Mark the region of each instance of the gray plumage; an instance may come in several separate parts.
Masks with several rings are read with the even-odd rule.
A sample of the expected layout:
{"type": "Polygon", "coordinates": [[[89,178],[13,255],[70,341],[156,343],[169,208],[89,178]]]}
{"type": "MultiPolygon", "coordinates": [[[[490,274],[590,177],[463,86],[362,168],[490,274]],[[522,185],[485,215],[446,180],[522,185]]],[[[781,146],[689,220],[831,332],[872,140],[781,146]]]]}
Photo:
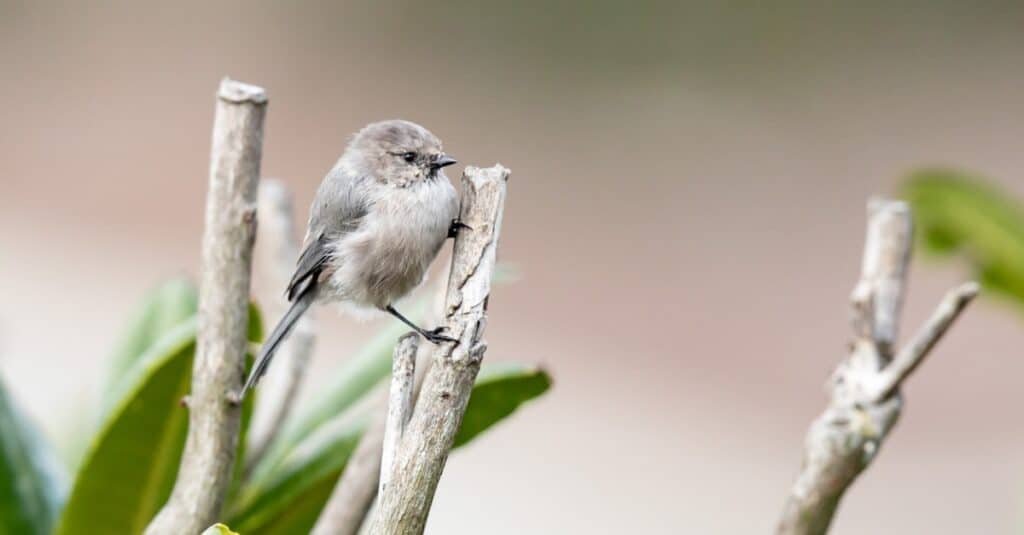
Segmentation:
{"type": "Polygon", "coordinates": [[[287,335],[297,319],[314,303],[340,302],[358,309],[374,309],[389,312],[435,343],[451,340],[435,330],[426,332],[399,314],[391,305],[419,285],[450,232],[458,212],[458,196],[442,168],[456,162],[443,153],[440,140],[423,127],[407,121],[393,120],[370,124],[355,135],[342,156],[324,178],[312,203],[304,247],[287,290],[291,307],[269,336],[241,393],[241,398],[264,374],[278,345],[287,335]]]}

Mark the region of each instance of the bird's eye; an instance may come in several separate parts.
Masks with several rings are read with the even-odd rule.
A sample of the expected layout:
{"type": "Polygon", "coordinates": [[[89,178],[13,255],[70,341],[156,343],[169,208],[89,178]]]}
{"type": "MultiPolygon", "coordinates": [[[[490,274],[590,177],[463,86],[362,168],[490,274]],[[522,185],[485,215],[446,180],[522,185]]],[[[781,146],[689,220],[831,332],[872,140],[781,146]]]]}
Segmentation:
{"type": "Polygon", "coordinates": [[[417,156],[418,155],[414,152],[406,152],[401,155],[405,162],[410,163],[414,162],[417,156]]]}

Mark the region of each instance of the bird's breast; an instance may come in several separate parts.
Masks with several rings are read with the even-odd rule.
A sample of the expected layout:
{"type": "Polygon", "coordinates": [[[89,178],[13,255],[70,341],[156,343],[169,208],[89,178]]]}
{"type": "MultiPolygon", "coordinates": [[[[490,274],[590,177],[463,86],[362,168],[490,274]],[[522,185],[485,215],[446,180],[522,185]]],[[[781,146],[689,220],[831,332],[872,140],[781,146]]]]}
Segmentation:
{"type": "Polygon", "coordinates": [[[392,189],[386,194],[381,196],[374,205],[373,214],[381,239],[393,238],[399,242],[398,246],[407,250],[408,254],[414,255],[424,250],[432,256],[445,238],[452,219],[457,215],[454,188],[446,180],[415,184],[409,187],[392,189]]]}
{"type": "Polygon", "coordinates": [[[373,207],[363,220],[358,230],[341,238],[334,249],[338,269],[333,278],[339,288],[349,299],[377,306],[383,306],[404,296],[421,282],[427,269],[436,256],[444,241],[450,224],[457,214],[457,196],[450,183],[438,181],[434,184],[427,183],[385,191],[374,200],[373,207]]]}

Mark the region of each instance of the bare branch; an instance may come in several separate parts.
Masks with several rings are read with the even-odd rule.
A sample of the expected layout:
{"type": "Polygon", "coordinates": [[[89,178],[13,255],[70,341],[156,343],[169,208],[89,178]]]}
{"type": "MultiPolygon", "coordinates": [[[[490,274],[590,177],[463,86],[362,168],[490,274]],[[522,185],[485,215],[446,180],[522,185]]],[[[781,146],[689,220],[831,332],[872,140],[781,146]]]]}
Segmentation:
{"type": "MultiPolygon", "coordinates": [[[[250,445],[246,462],[247,473],[257,464],[272,444],[290,413],[298,394],[315,344],[315,327],[312,309],[298,319],[290,335],[281,343],[276,358],[287,373],[272,374],[264,379],[250,431],[250,445]]],[[[275,298],[271,302],[275,317],[281,317],[289,305],[281,289],[286,287],[294,269],[299,249],[294,227],[292,197],[284,183],[271,179],[263,179],[259,189],[259,211],[261,219],[256,250],[256,269],[267,274],[269,286],[275,289],[275,298]]]]}
{"type": "Polygon", "coordinates": [[[509,172],[501,165],[485,169],[467,167],[463,177],[461,220],[471,228],[461,230],[455,242],[445,308],[448,334],[459,340],[459,344],[446,343],[436,348],[411,420],[408,424],[396,455],[393,478],[379,500],[378,512],[370,526],[370,534],[402,535],[422,533],[443,468],[461,422],[486,346],[483,340],[491,278],[495,263],[509,172]]]}
{"type": "Polygon", "coordinates": [[[240,388],[244,373],[252,250],[256,229],[256,201],[267,96],[262,88],[224,79],[220,85],[214,122],[211,160],[203,242],[197,342],[189,407],[190,411],[189,429],[177,479],[169,500],[145,530],[148,535],[175,535],[200,532],[217,520],[231,481],[240,427],[240,406],[232,401],[231,394],[240,388]]]}
{"type": "Polygon", "coordinates": [[[913,230],[909,207],[903,202],[872,198],[868,205],[868,221],[861,277],[850,297],[854,313],[854,331],[860,338],[873,339],[878,345],[883,358],[888,358],[896,341],[906,279],[912,248],[912,236],[913,230]]]}
{"type": "MultiPolygon", "coordinates": [[[[310,535],[357,535],[363,525],[378,490],[381,474],[385,428],[389,416],[388,397],[391,393],[390,389],[378,402],[372,421],[363,435],[319,517],[310,535]]],[[[414,371],[412,399],[414,400],[418,394],[428,362],[426,356],[430,349],[429,344],[419,344],[415,337],[416,348],[415,357],[419,364],[412,365],[414,371]]],[[[443,308],[446,286],[438,283],[436,310],[443,308]]],[[[405,360],[400,354],[403,340],[400,338],[392,364],[405,360]]],[[[411,415],[411,405],[407,414],[411,415]]]]}
{"type": "Polygon", "coordinates": [[[413,391],[415,372],[415,360],[420,338],[416,333],[408,333],[399,339],[394,355],[386,423],[384,432],[379,489],[382,494],[393,474],[395,457],[398,447],[413,410],[413,391]]]}
{"type": "Polygon", "coordinates": [[[855,340],[849,355],[837,368],[830,382],[831,398],[828,407],[812,424],[807,434],[801,470],[786,502],[777,532],[781,535],[820,535],[827,532],[843,494],[861,472],[869,465],[899,416],[903,404],[897,388],[900,381],[912,372],[976,291],[976,285],[969,283],[953,291],[914,342],[889,365],[895,343],[912,247],[912,226],[909,208],[905,203],[883,200],[874,200],[869,203],[867,233],[861,277],[851,295],[855,340]]]}
{"type": "MultiPolygon", "coordinates": [[[[390,424],[389,398],[393,397],[395,390],[393,377],[392,388],[375,403],[372,419],[366,431],[360,439],[352,456],[346,464],[341,476],[312,530],[310,535],[357,535],[377,494],[382,471],[382,455],[386,438],[386,426],[390,424]]],[[[415,333],[409,333],[400,338],[395,348],[393,358],[393,375],[401,369],[400,376],[407,369],[412,373],[415,368],[415,361],[419,348],[419,336],[415,333]]],[[[416,376],[411,374],[408,379],[410,390],[415,383],[416,376]]],[[[409,390],[410,410],[415,391],[409,390]]]]}
{"type": "Polygon", "coordinates": [[[910,342],[905,345],[889,365],[879,373],[877,390],[873,397],[877,400],[881,400],[893,393],[924,359],[972,299],[978,294],[979,285],[972,281],[963,284],[949,291],[927,322],[923,325],[910,342]]]}

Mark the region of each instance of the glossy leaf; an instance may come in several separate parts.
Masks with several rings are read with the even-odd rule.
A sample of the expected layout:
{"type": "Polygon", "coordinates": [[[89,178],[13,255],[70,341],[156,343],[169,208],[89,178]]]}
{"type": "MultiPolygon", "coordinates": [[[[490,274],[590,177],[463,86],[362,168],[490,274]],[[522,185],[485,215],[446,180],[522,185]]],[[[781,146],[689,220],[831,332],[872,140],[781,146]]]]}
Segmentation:
{"type": "Polygon", "coordinates": [[[912,206],[919,236],[926,250],[940,254],[960,254],[970,262],[977,276],[986,288],[1010,297],[1020,304],[1024,304],[1024,204],[1009,195],[990,186],[984,179],[961,172],[949,170],[927,170],[912,174],[904,189],[904,195],[912,206]]]}
{"type": "Polygon", "coordinates": [[[66,477],[47,443],[25,414],[21,413],[2,383],[0,381],[0,534],[48,535],[52,529],[66,494],[66,477]]]}
{"type": "Polygon", "coordinates": [[[281,434],[253,472],[253,479],[258,479],[266,475],[281,462],[285,454],[313,432],[319,426],[343,413],[357,403],[391,372],[391,361],[395,340],[408,330],[396,321],[383,331],[354,356],[347,360],[334,377],[319,391],[310,404],[298,407],[290,421],[284,427],[281,434]]]}
{"type": "MultiPolygon", "coordinates": [[[[183,402],[190,388],[195,345],[196,323],[194,318],[172,329],[145,353],[124,375],[115,394],[120,400],[112,409],[92,444],[79,471],[57,531],[61,535],[84,534],[96,535],[140,533],[167,499],[174,483],[188,427],[188,411],[183,402]]],[[[253,307],[250,311],[250,340],[257,340],[262,336],[258,312],[253,307]]],[[[251,397],[243,406],[243,434],[253,405],[251,397]]]]}
{"type": "Polygon", "coordinates": [[[511,415],[524,403],[540,396],[552,386],[551,376],[544,370],[539,368],[525,368],[520,365],[509,363],[484,366],[478,376],[458,433],[455,439],[455,447],[462,446],[499,421],[511,415]]]}
{"type": "MultiPolygon", "coordinates": [[[[109,367],[108,386],[116,385],[139,359],[165,334],[175,327],[195,316],[197,309],[198,296],[196,286],[187,278],[178,278],[163,283],[148,293],[131,317],[130,323],[123,333],[110,359],[109,367]]],[[[110,394],[108,389],[103,400],[105,408],[109,408],[120,398],[110,394]]]]}
{"type": "MultiPolygon", "coordinates": [[[[390,373],[392,356],[395,340],[410,329],[397,321],[392,320],[387,326],[355,355],[348,359],[317,396],[313,397],[311,403],[299,407],[253,472],[254,479],[265,476],[280,462],[285,454],[320,425],[334,418],[353,406],[390,373]]],[[[519,271],[512,266],[503,263],[497,265],[492,278],[494,285],[505,284],[520,279],[519,271]]],[[[405,311],[414,322],[422,322],[428,299],[421,297],[405,311]]]]}
{"type": "Polygon", "coordinates": [[[134,310],[107,363],[107,374],[98,407],[79,407],[75,412],[75,416],[62,426],[61,451],[69,467],[74,471],[80,464],[92,438],[103,419],[121,398],[129,385],[125,383],[125,375],[132,372],[135,363],[163,336],[176,327],[194,317],[197,311],[197,288],[188,278],[182,277],[164,282],[148,292],[134,310]]]}
{"type": "MultiPolygon", "coordinates": [[[[357,444],[368,418],[364,410],[363,414],[339,416],[319,427],[285,455],[281,463],[265,476],[254,480],[230,516],[230,523],[246,535],[261,535],[303,533],[309,532],[357,444]]],[[[511,413],[523,403],[544,393],[551,386],[551,379],[544,370],[513,365],[484,367],[480,373],[465,414],[463,427],[456,440],[456,446],[463,445],[511,413]]]]}

